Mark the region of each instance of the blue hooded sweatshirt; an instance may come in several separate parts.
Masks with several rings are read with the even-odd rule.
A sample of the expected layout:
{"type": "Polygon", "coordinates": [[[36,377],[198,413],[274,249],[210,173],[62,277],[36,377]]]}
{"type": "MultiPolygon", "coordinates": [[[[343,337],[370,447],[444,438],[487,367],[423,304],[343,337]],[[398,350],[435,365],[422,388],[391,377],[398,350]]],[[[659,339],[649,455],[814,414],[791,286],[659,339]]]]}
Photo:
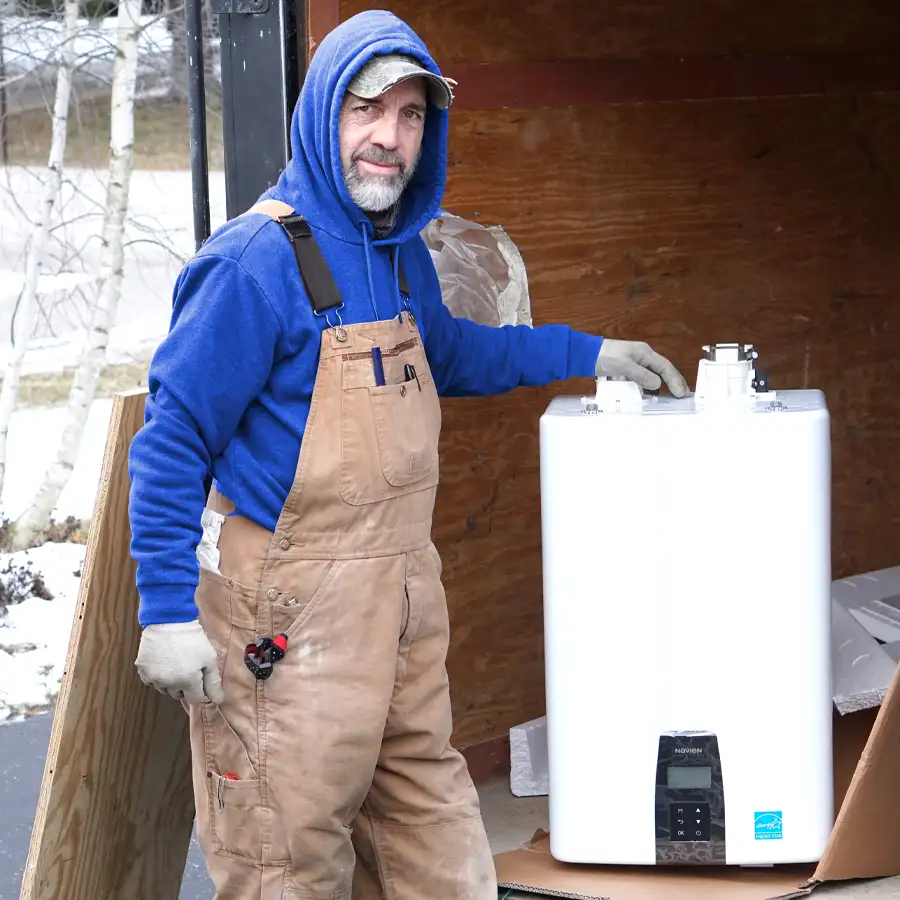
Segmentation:
{"type": "MultiPolygon", "coordinates": [[[[293,482],[317,368],[321,333],[328,323],[312,311],[288,239],[279,225],[263,214],[244,214],[220,227],[182,270],[175,284],[170,329],[151,361],[145,423],[133,441],[129,459],[131,548],[137,567],[140,625],[193,620],[198,615],[193,595],[200,576],[196,550],[200,538],[206,476],[211,473],[219,490],[236,504],[236,511],[272,531],[293,482]]],[[[351,199],[343,181],[337,130],[342,99],[350,79],[373,55],[397,52],[413,55],[432,72],[441,72],[414,31],[390,12],[368,11],[349,19],[324,39],[311,61],[292,120],[292,158],[276,185],[263,196],[286,202],[308,219],[345,302],[340,314],[344,325],[397,317],[404,303],[398,288],[397,261],[399,254],[410,289],[409,303],[417,321],[438,392],[442,396],[494,395],[522,385],[539,386],[575,376],[592,377],[602,339],[561,325],[492,327],[453,317],[442,302],[438,278],[420,232],[440,210],[446,180],[448,113],[428,106],[420,162],[403,196],[394,228],[386,239],[377,240],[370,220],[351,199]]]]}

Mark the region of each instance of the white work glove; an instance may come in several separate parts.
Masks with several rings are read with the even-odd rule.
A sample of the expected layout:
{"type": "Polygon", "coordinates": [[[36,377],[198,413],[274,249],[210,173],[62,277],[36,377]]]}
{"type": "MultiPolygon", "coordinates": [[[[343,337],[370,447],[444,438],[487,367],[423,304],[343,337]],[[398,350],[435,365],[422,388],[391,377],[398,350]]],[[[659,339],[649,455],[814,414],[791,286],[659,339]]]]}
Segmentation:
{"type": "Polygon", "coordinates": [[[198,620],[185,623],[150,624],[144,628],[135,665],[143,682],[161,692],[197,705],[207,699],[218,705],[225,701],[218,669],[216,652],[198,620]]]}
{"type": "Polygon", "coordinates": [[[688,384],[673,364],[664,357],[657,353],[646,343],[605,338],[601,346],[595,369],[597,376],[624,377],[635,382],[645,390],[654,391],[660,388],[662,381],[666,383],[671,393],[677,398],[685,396],[688,392],[688,384]]]}

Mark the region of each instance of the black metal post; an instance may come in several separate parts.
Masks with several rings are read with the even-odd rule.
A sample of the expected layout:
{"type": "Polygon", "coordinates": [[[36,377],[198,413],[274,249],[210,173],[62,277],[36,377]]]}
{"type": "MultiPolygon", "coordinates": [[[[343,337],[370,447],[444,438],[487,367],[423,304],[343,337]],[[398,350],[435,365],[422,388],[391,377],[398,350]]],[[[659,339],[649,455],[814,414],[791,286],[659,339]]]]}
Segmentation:
{"type": "Polygon", "coordinates": [[[306,66],[305,0],[212,0],[214,12],[219,13],[219,30],[221,38],[222,106],[226,195],[226,214],[229,219],[244,212],[255,203],[260,195],[275,183],[290,158],[290,122],[306,66]]]}
{"type": "Polygon", "coordinates": [[[210,214],[208,168],[208,154],[206,120],[202,15],[202,0],[185,0],[186,42],[187,46],[190,155],[192,178],[194,228],[195,248],[199,250],[210,234],[210,214]]]}

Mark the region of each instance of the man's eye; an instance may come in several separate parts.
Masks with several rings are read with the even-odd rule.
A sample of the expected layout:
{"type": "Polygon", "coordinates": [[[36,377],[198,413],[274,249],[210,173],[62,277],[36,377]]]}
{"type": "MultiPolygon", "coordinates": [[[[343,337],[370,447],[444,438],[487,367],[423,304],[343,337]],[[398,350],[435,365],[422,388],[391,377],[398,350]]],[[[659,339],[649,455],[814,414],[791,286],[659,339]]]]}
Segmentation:
{"type": "Polygon", "coordinates": [[[364,113],[369,111],[371,108],[371,106],[367,104],[363,104],[355,107],[355,111],[364,113]]]}

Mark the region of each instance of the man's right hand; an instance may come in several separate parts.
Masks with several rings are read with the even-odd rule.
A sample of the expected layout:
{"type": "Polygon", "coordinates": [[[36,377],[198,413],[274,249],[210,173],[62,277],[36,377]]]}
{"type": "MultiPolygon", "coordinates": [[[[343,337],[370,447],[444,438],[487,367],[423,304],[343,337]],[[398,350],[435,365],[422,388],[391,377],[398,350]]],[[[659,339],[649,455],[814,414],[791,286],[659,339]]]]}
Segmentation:
{"type": "Polygon", "coordinates": [[[595,371],[597,376],[625,377],[641,386],[645,390],[654,391],[659,389],[663,380],[675,398],[685,397],[689,391],[687,383],[681,374],[670,361],[656,352],[647,344],[643,342],[609,339],[604,339],[597,359],[595,371]]]}
{"type": "Polygon", "coordinates": [[[135,665],[143,682],[161,692],[192,704],[198,704],[207,699],[218,705],[224,702],[224,695],[218,669],[216,653],[198,620],[190,622],[148,625],[144,628],[135,665]]]}

